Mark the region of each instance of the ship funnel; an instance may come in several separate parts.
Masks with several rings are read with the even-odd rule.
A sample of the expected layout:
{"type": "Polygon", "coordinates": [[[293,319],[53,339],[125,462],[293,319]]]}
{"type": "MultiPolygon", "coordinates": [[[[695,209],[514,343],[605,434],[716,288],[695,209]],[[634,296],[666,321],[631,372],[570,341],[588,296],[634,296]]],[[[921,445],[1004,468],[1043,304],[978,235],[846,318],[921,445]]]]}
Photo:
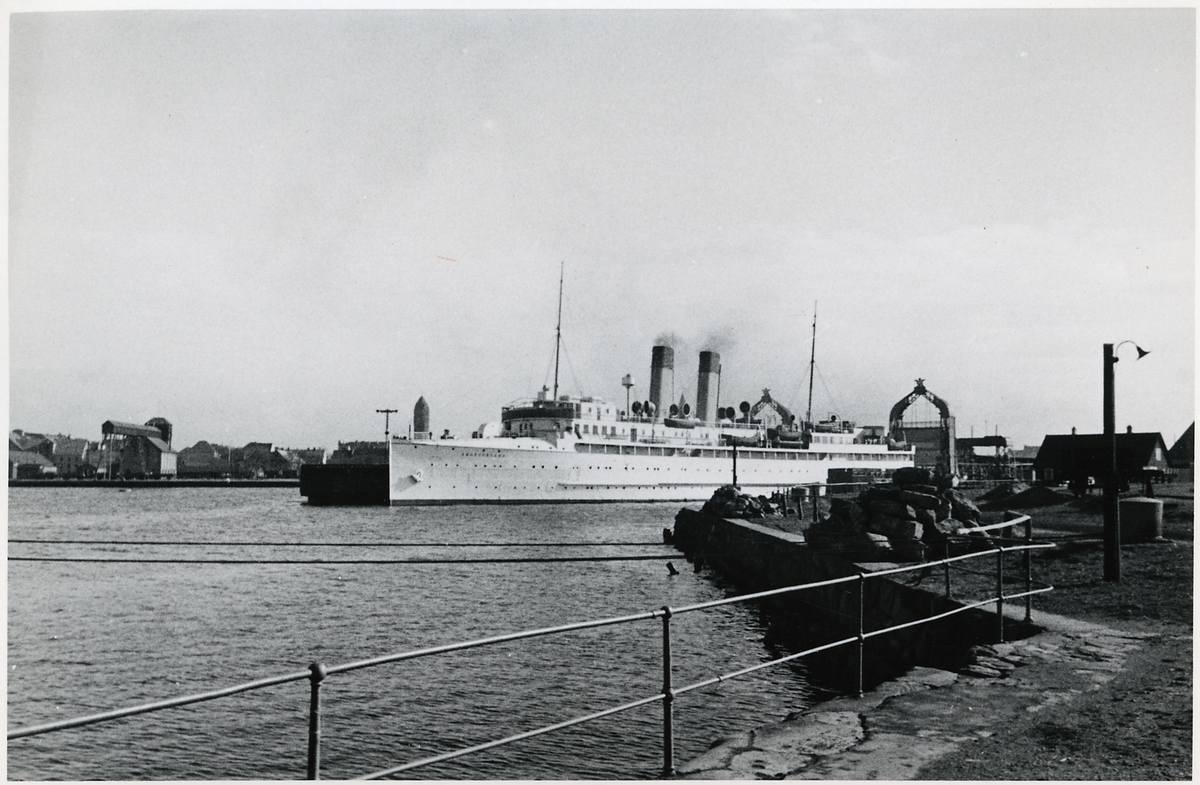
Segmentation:
{"type": "Polygon", "coordinates": [[[655,346],[652,350],[651,377],[650,383],[649,400],[656,411],[661,411],[663,398],[662,394],[663,376],[663,370],[670,370],[673,382],[673,361],[674,355],[672,347],[662,346],[655,346]]]}
{"type": "Polygon", "coordinates": [[[715,409],[717,401],[717,389],[719,391],[720,355],[710,351],[701,351],[699,357],[699,368],[697,382],[697,396],[695,413],[698,420],[707,422],[715,420],[715,409]]]}

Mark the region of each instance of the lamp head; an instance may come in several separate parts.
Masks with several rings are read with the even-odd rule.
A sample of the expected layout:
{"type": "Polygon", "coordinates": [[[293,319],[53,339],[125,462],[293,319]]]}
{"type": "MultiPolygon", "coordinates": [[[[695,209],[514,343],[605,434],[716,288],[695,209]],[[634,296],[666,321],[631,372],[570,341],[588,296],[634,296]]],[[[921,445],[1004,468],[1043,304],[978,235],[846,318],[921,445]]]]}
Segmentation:
{"type": "Polygon", "coordinates": [[[1126,343],[1133,344],[1137,353],[1137,360],[1141,359],[1150,353],[1149,350],[1145,350],[1132,341],[1123,341],[1114,347],[1112,353],[1112,362],[1114,363],[1118,362],[1117,351],[1126,343]]]}

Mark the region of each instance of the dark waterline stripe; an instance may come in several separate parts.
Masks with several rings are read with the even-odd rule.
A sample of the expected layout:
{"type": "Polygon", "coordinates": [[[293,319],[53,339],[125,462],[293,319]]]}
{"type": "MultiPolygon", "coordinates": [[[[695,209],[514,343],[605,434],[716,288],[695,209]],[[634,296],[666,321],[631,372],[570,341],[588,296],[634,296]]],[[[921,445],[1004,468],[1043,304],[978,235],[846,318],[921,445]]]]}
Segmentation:
{"type": "Polygon", "coordinates": [[[492,558],[468,559],[406,559],[384,560],[293,560],[251,559],[230,560],[219,559],[85,558],[35,557],[8,557],[8,561],[43,562],[104,563],[216,564],[321,564],[342,565],[365,564],[457,564],[599,562],[674,559],[682,558],[680,553],[671,554],[601,557],[492,558]]]}

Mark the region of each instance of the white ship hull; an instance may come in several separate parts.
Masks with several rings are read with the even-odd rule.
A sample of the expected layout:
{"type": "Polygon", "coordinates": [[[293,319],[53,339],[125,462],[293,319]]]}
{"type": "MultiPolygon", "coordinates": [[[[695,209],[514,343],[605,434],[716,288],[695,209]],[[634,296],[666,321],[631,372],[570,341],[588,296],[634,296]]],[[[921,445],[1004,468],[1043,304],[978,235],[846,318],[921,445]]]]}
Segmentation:
{"type": "MultiPolygon", "coordinates": [[[[555,444],[535,437],[428,440],[396,438],[389,443],[389,498],[392,505],[425,505],[471,503],[687,502],[707,500],[717,488],[734,481],[734,450],[730,447],[653,445],[624,442],[555,444]]],[[[736,483],[745,493],[765,495],[797,485],[827,482],[829,469],[890,470],[913,465],[914,452],[890,450],[884,445],[852,444],[813,445],[808,449],[736,448],[736,483]]]]}

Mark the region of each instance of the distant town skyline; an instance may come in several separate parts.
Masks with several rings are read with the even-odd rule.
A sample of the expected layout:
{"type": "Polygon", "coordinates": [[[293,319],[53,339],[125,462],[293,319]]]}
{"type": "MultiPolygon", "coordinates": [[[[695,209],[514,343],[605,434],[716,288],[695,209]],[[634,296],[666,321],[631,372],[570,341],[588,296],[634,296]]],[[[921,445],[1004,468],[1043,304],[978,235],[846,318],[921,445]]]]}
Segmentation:
{"type": "Polygon", "coordinates": [[[698,351],[722,353],[721,405],[757,399],[765,388],[794,411],[805,411],[812,320],[818,311],[813,412],[879,425],[919,378],[950,405],[960,436],[998,431],[1016,445],[1039,445],[1044,434],[1101,431],[1102,344],[1132,340],[1152,353],[1140,360],[1124,345],[1116,371],[1118,428],[1161,432],[1170,446],[1195,419],[1195,9],[827,10],[245,10],[29,12],[9,16],[9,427],[97,440],[102,421],[171,420],[177,445],[266,441],[297,448],[383,438],[382,408],[395,408],[390,430],[403,433],[419,396],[429,403],[433,431],[468,435],[510,402],[552,384],[559,269],[565,267],[560,390],[626,403],[620,377],[633,374],[635,398],[646,398],[651,346],[665,340],[676,346],[675,394],[694,400],[698,351]]]}

